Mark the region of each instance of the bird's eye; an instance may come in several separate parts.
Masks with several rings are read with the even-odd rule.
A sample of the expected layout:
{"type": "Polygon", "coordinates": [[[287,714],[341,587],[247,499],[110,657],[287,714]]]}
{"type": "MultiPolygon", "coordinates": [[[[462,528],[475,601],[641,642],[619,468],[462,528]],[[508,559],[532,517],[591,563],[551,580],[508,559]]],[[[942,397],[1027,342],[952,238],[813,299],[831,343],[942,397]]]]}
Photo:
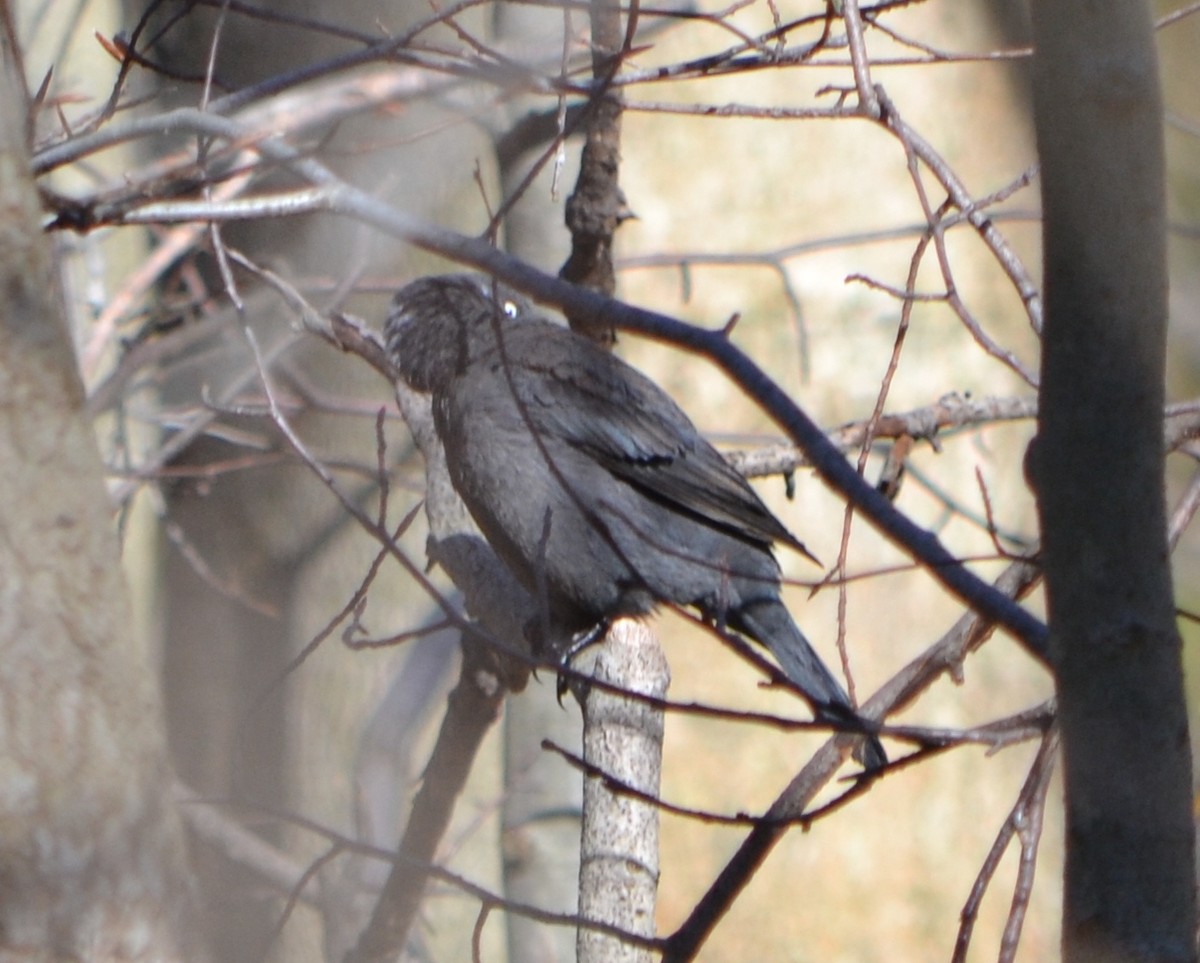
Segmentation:
{"type": "Polygon", "coordinates": [[[505,300],[502,306],[504,314],[510,318],[515,318],[519,312],[519,308],[516,302],[509,300],[505,300]]]}

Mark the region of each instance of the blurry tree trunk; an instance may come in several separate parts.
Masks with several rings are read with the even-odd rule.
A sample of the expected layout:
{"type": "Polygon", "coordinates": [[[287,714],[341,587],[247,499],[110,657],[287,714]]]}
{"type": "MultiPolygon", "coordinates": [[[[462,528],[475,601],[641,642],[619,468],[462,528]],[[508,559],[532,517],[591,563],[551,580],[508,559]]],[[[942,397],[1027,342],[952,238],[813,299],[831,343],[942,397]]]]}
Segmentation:
{"type": "MultiPolygon", "coordinates": [[[[580,717],[573,701],[560,705],[555,697],[554,678],[546,676],[507,700],[504,718],[504,792],[502,806],[502,848],[505,897],[515,901],[565,913],[576,913],[579,866],[579,816],[582,805],[582,783],[578,772],[542,750],[542,741],[547,739],[573,752],[580,752],[580,717]]],[[[504,247],[510,253],[549,272],[566,257],[567,245],[561,198],[576,170],[577,150],[570,151],[570,170],[559,171],[558,196],[553,195],[554,160],[545,165],[514,207],[505,222],[504,247]]],[[[543,63],[557,55],[562,46],[566,11],[502,4],[495,9],[496,38],[520,59],[543,63]]],[[[517,914],[509,914],[506,918],[508,959],[539,963],[572,960],[576,935],[568,927],[548,927],[517,914]]],[[[506,201],[519,189],[531,165],[551,146],[549,141],[537,137],[513,155],[501,150],[499,171],[506,201]]],[[[526,110],[545,110],[545,102],[520,97],[507,116],[515,124],[526,110]]]]}
{"type": "Polygon", "coordinates": [[[1167,283],[1162,116],[1150,8],[1138,0],[1042,0],[1034,4],[1036,129],[1042,166],[1046,313],[1039,432],[1029,459],[1043,525],[1045,574],[1064,743],[1067,841],[1063,942],[1065,960],[1195,960],[1195,915],[1190,751],[1166,535],[1162,439],[1167,283]]]}
{"type": "Polygon", "coordinates": [[[0,960],[196,960],[204,958],[190,939],[192,902],[184,839],[171,792],[154,664],[135,636],[92,424],[83,409],[83,393],[67,331],[49,243],[40,230],[41,211],[27,162],[26,91],[19,78],[17,56],[5,34],[0,86],[0,182],[6,223],[0,238],[0,411],[0,504],[4,505],[0,558],[0,697],[4,713],[0,749],[0,960]]]}
{"type": "MultiPolygon", "coordinates": [[[[379,690],[369,684],[384,671],[381,658],[311,659],[284,679],[281,670],[350,591],[332,573],[355,572],[368,540],[310,473],[286,465],[252,472],[228,472],[195,485],[170,485],[168,515],[185,533],[189,546],[217,578],[201,578],[179,551],[170,550],[161,604],[165,623],[164,677],[173,749],[181,772],[202,794],[300,811],[353,836],[358,829],[347,780],[332,777],[351,770],[358,737],[379,690]],[[235,585],[261,609],[257,612],[213,584],[221,581],[235,585]]],[[[319,153],[352,182],[375,183],[383,196],[415,210],[448,207],[478,153],[461,147],[462,129],[420,141],[398,177],[392,152],[377,148],[424,129],[433,110],[417,104],[409,111],[348,118],[315,135],[319,153]],[[421,162],[422,150],[439,159],[421,162]]],[[[345,41],[330,30],[301,29],[196,6],[179,18],[173,8],[158,11],[173,26],[158,39],[158,56],[186,75],[203,75],[221,21],[215,72],[230,88],[243,88],[345,51],[345,41]]],[[[310,217],[223,226],[224,241],[262,263],[284,263],[320,308],[332,303],[320,286],[359,276],[394,277],[410,251],[373,240],[366,229],[347,221],[310,217]]],[[[224,960],[258,961],[277,921],[276,894],[222,854],[209,852],[203,864],[206,892],[214,894],[208,926],[224,960]]],[[[356,362],[309,343],[288,354],[286,372],[298,372],[301,382],[348,395],[372,395],[385,405],[387,385],[356,362]]],[[[276,12],[372,32],[429,16],[428,6],[401,7],[378,0],[338,6],[315,0],[295,0],[276,12]]],[[[233,334],[194,371],[196,384],[175,376],[166,388],[173,400],[193,399],[202,384],[215,392],[253,367],[234,322],[233,334]]],[[[314,450],[328,454],[347,442],[346,421],[309,411],[294,416],[295,426],[314,450]]],[[[254,303],[246,318],[268,348],[290,334],[286,312],[267,297],[254,303]]],[[[179,462],[206,466],[246,452],[220,439],[202,439],[190,446],[179,462]]],[[[273,951],[290,960],[320,944],[302,929],[316,920],[299,913],[273,951]]],[[[327,913],[321,920],[328,945],[357,938],[362,923],[345,908],[335,928],[327,913]]],[[[362,867],[342,858],[325,869],[326,881],[354,880],[362,867]]],[[[340,306],[372,318],[384,314],[385,294],[340,306]]],[[[415,623],[430,603],[412,590],[397,601],[415,623]]],[[[247,417],[238,425],[252,436],[269,435],[261,419],[247,417]]],[[[393,846],[400,827],[387,826],[370,843],[393,846]]],[[[404,771],[396,771],[393,789],[404,800],[411,791],[404,771]]],[[[392,619],[375,600],[371,612],[376,626],[392,619]]],[[[148,5],[128,0],[131,26],[148,5]]],[[[257,829],[278,842],[278,827],[269,823],[257,829]]],[[[239,273],[244,295],[253,294],[254,282],[239,273]]],[[[375,482],[362,482],[356,492],[366,499],[375,482]]],[[[189,103],[196,90],[183,87],[180,94],[189,103]]],[[[476,25],[468,14],[460,20],[470,30],[476,25]]]]}
{"type": "MultiPolygon", "coordinates": [[[[216,478],[165,483],[166,515],[175,526],[175,544],[164,545],[160,598],[154,601],[162,620],[162,681],[172,761],[183,780],[201,795],[280,809],[288,791],[287,688],[279,677],[292,651],[294,580],[303,560],[319,552],[308,533],[319,513],[295,508],[297,476],[284,470],[220,473],[216,478]],[[237,586],[239,598],[221,586],[237,586]],[[284,510],[269,511],[271,501],[284,510]]],[[[205,932],[216,956],[230,963],[258,963],[273,936],[278,906],[275,893],[245,867],[208,845],[196,847],[196,865],[205,896],[205,932]]],[[[248,84],[322,53],[321,35],[229,16],[224,22],[215,68],[218,75],[236,84],[248,84]]],[[[252,369],[233,319],[233,335],[200,345],[205,364],[165,377],[162,391],[168,404],[188,404],[202,383],[217,396],[252,369]]],[[[204,76],[219,12],[196,6],[159,37],[156,55],[191,76],[204,76]]],[[[223,239],[254,257],[265,257],[268,250],[304,263],[296,251],[307,236],[296,223],[284,231],[275,223],[235,226],[224,228],[223,239]]],[[[245,449],[218,437],[200,437],[174,460],[172,468],[205,467],[244,454],[245,449]]],[[[269,347],[279,339],[275,314],[254,302],[247,317],[269,347]]],[[[127,32],[152,8],[141,0],[124,0],[127,32]]],[[[254,829],[274,843],[281,840],[278,825],[259,819],[254,829]]],[[[288,6],[292,13],[318,12],[305,0],[288,6]]],[[[190,103],[196,90],[184,84],[173,95],[190,103]]],[[[252,434],[261,430],[261,421],[247,418],[241,427],[252,434]]]]}

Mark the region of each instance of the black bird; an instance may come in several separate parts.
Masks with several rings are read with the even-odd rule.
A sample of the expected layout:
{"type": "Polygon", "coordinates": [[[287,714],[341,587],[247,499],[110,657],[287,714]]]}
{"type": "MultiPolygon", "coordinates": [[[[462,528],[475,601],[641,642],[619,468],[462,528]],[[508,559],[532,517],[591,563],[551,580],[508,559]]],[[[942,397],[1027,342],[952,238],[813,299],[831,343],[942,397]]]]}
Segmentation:
{"type": "MultiPolygon", "coordinates": [[[[618,617],[646,615],[659,603],[695,607],[707,618],[747,636],[768,648],[820,720],[861,725],[846,693],[794,623],[780,598],[780,570],[770,548],[775,541],[809,554],[769,511],[744,478],[706,441],[679,407],[649,379],[593,342],[540,316],[523,297],[483,276],[456,274],[415,280],[396,294],[385,330],[389,354],[409,387],[432,395],[434,418],[455,488],[497,554],[545,608],[555,633],[592,637],[618,617]]],[[[870,738],[861,753],[867,769],[884,765],[887,759],[878,739],[870,738]]]]}

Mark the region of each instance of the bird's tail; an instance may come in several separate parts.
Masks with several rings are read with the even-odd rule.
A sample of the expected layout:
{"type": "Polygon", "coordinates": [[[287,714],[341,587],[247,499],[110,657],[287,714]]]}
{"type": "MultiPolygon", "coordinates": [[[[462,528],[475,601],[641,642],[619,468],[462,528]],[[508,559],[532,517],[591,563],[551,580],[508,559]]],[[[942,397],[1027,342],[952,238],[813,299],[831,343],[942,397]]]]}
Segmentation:
{"type": "MultiPolygon", "coordinates": [[[[742,605],[737,611],[728,613],[730,626],[765,646],[776,658],[785,674],[809,701],[817,719],[828,722],[850,722],[856,727],[864,726],[864,722],[851,705],[846,691],[811,646],[779,599],[764,599],[742,605]]],[[[887,763],[887,756],[879,740],[872,735],[855,752],[855,757],[868,769],[880,768],[887,763]]]]}

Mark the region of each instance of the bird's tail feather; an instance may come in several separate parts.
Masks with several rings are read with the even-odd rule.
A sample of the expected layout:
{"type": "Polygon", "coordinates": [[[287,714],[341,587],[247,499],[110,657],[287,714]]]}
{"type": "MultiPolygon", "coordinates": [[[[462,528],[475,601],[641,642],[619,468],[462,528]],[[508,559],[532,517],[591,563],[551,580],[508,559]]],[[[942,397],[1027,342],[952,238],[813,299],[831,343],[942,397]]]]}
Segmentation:
{"type": "MultiPolygon", "coordinates": [[[[860,726],[864,722],[851,705],[847,692],[811,646],[782,603],[776,599],[766,599],[758,602],[743,604],[736,613],[729,613],[729,625],[765,646],[776,658],[785,674],[810,703],[817,718],[829,722],[849,722],[860,726]]],[[[877,738],[870,736],[854,754],[867,769],[879,768],[887,763],[886,753],[877,738]]]]}

